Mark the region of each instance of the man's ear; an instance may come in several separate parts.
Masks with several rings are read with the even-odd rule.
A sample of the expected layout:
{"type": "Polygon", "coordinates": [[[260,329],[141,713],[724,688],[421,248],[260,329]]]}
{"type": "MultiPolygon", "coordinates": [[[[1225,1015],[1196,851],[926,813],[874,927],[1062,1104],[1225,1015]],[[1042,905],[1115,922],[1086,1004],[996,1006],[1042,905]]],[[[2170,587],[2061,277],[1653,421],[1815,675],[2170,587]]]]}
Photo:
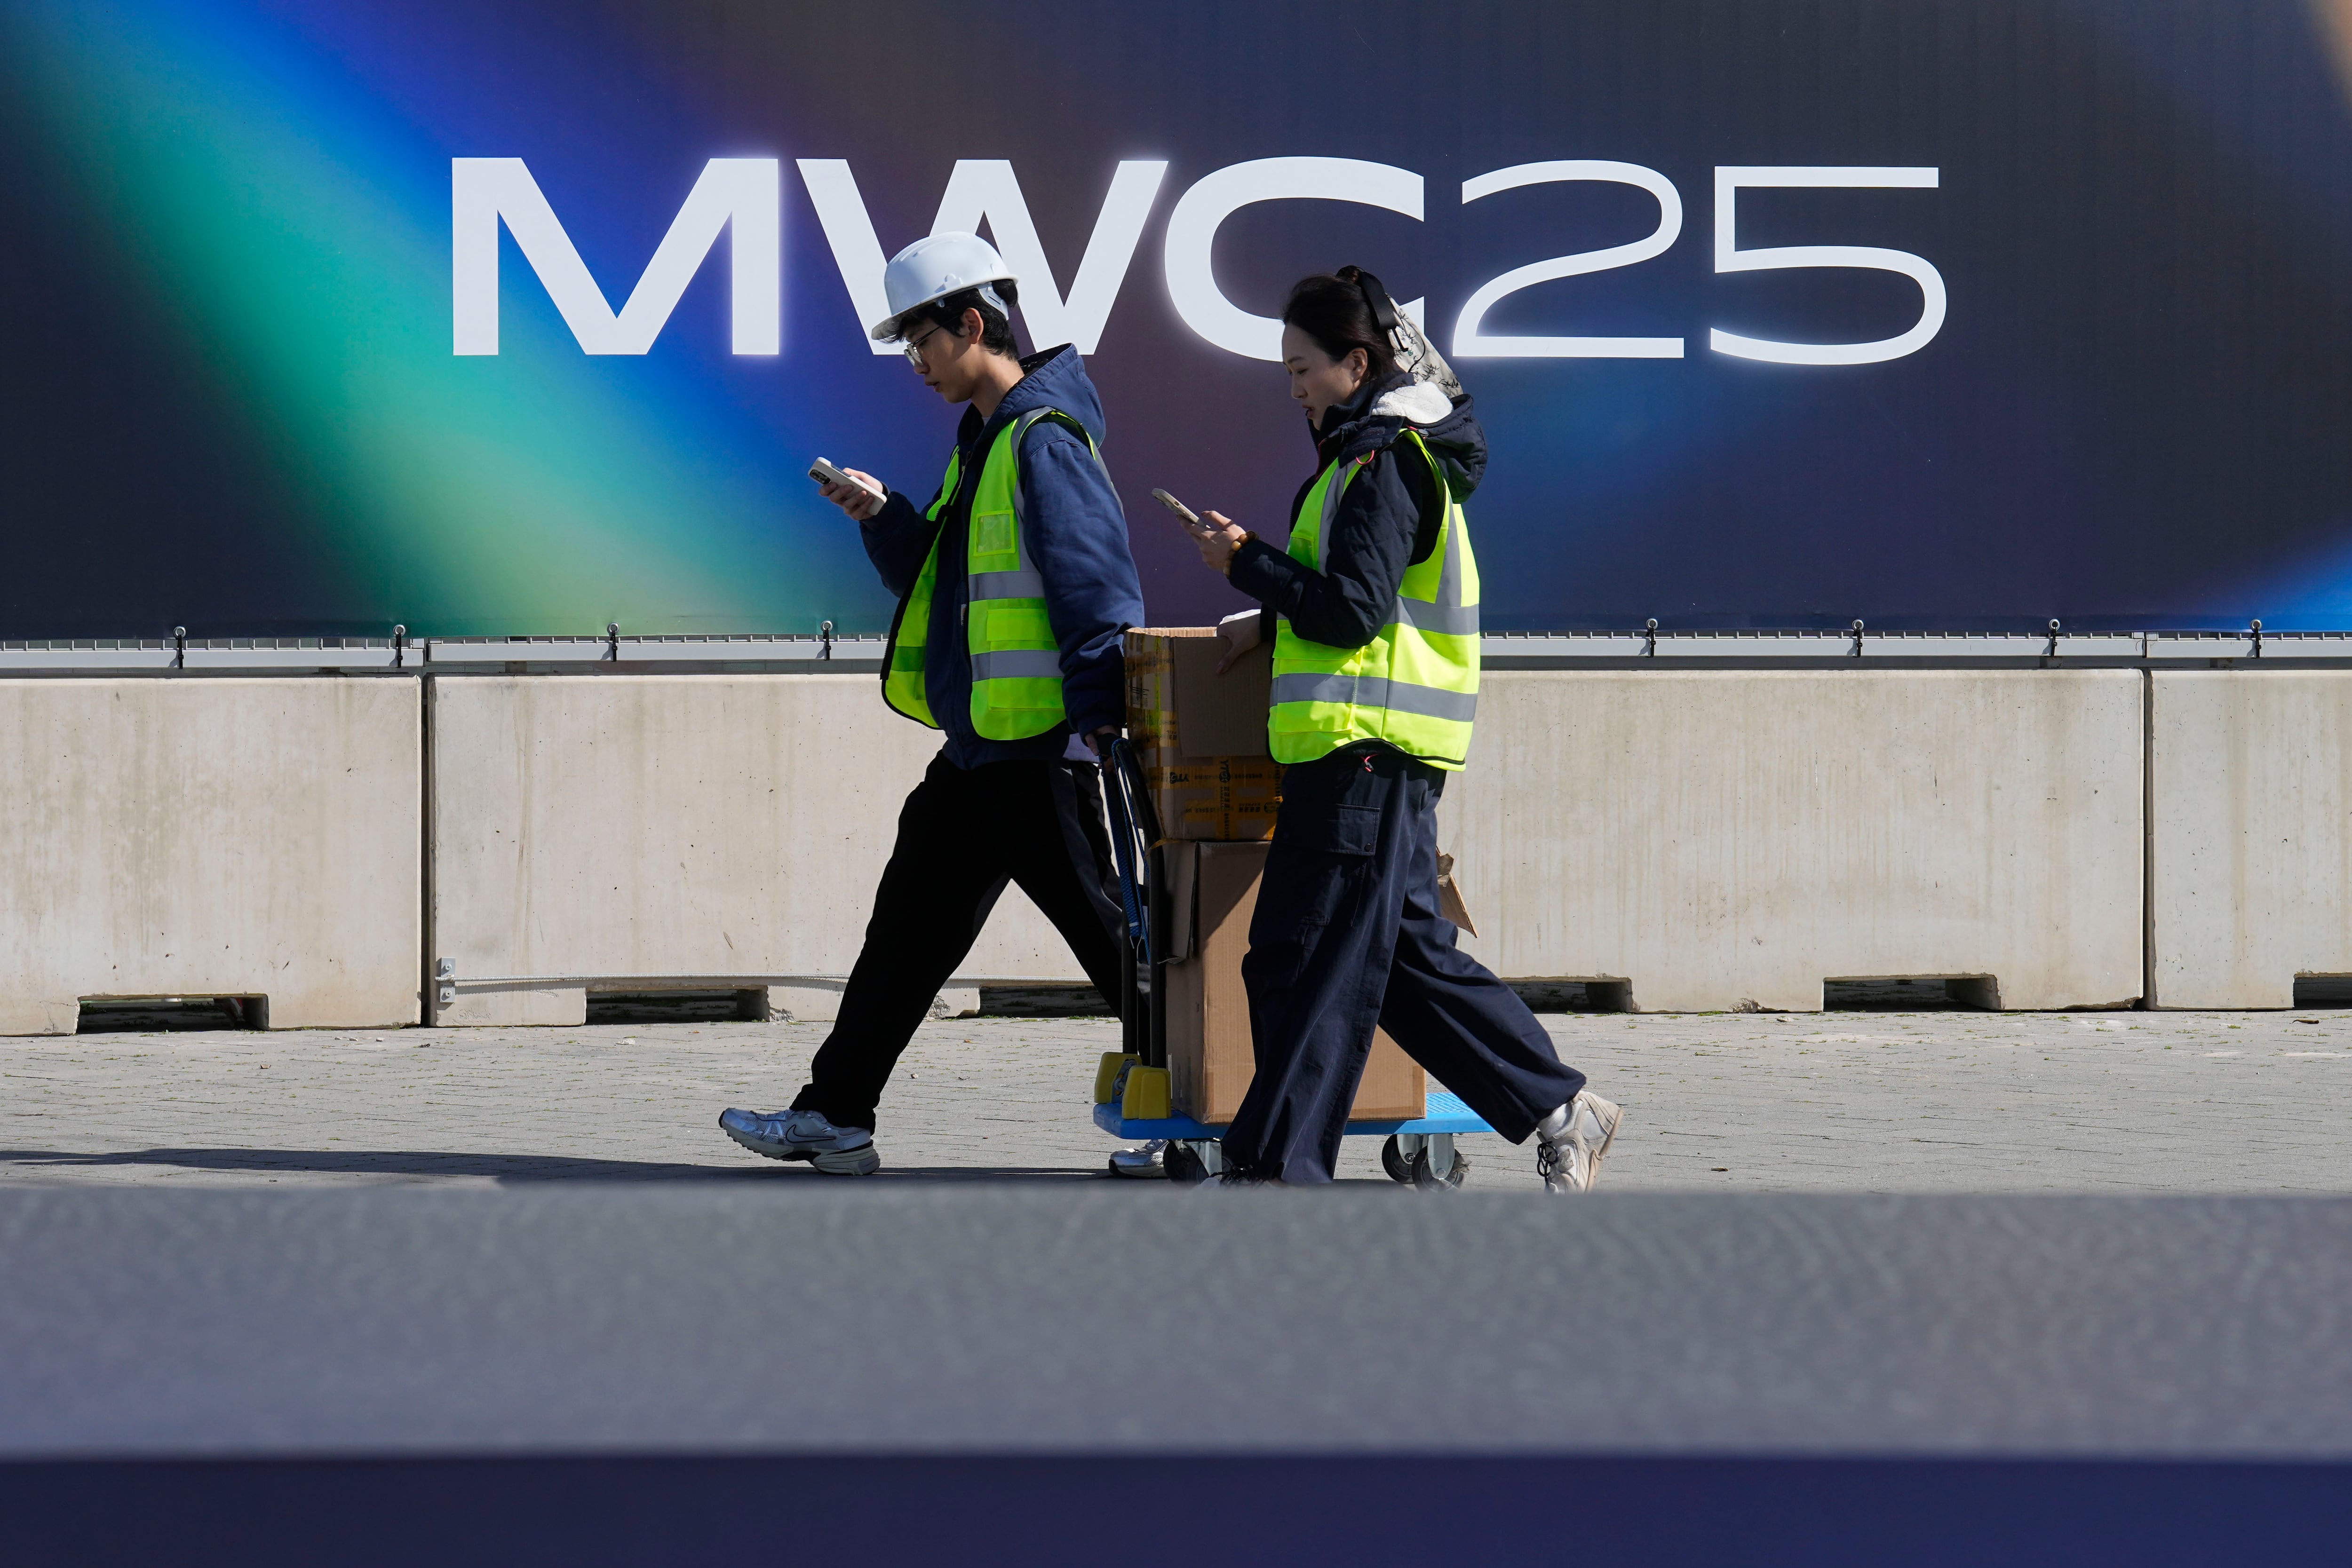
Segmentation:
{"type": "Polygon", "coordinates": [[[975,345],[982,343],[985,331],[985,320],[977,307],[967,307],[960,326],[960,335],[975,345]]]}

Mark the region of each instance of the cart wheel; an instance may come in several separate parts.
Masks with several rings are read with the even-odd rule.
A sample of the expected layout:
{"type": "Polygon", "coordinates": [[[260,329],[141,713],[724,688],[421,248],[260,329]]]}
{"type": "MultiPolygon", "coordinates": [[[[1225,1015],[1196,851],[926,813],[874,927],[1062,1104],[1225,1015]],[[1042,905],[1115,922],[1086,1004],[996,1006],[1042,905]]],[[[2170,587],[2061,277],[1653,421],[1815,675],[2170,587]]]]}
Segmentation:
{"type": "Polygon", "coordinates": [[[1381,1146],[1380,1156],[1383,1170],[1392,1180],[1401,1184],[1412,1184],[1415,1179],[1412,1163],[1402,1155],[1397,1134],[1390,1134],[1381,1146]]]}
{"type": "Polygon", "coordinates": [[[1207,1179],[1208,1173],[1204,1163],[1199,1155],[1184,1142],[1171,1141],[1164,1151],[1162,1158],[1166,1178],[1172,1183],[1187,1186],[1200,1184],[1207,1179]]]}
{"type": "Polygon", "coordinates": [[[1427,1151],[1423,1149],[1414,1156],[1411,1166],[1410,1179],[1416,1190],[1430,1192],[1452,1191],[1463,1186],[1467,1172],[1469,1163],[1457,1152],[1447,1172],[1441,1177],[1433,1170],[1427,1151]]]}

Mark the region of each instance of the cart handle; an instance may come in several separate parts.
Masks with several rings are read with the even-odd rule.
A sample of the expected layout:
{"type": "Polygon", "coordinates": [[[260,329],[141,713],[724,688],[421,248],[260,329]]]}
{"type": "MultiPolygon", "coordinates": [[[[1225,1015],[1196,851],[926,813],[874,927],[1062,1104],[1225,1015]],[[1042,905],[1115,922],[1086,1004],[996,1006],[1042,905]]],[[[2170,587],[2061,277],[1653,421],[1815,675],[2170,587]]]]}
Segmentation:
{"type": "Polygon", "coordinates": [[[1111,820],[1112,845],[1129,939],[1136,948],[1149,953],[1150,945],[1146,910],[1138,884],[1138,829],[1130,791],[1130,776],[1139,784],[1139,772],[1127,740],[1115,737],[1108,749],[1105,795],[1111,820]]]}

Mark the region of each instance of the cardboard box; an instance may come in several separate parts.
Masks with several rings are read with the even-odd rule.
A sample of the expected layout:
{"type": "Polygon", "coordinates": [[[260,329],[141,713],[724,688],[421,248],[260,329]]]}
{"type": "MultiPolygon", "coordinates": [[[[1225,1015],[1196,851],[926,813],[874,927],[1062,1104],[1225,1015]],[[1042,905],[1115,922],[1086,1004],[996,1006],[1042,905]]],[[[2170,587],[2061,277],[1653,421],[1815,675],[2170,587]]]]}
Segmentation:
{"type": "Polygon", "coordinates": [[[1271,836],[1280,800],[1281,768],[1270,758],[1266,732],[1271,678],[1272,645],[1261,643],[1223,676],[1214,673],[1224,649],[1213,628],[1130,629],[1125,638],[1129,728],[1164,837],[1184,841],[1261,841],[1271,836]]]}
{"type": "MultiPolygon", "coordinates": [[[[1179,843],[1168,847],[1175,918],[1167,976],[1168,1055],[1173,1103],[1179,1112],[1213,1125],[1231,1122],[1254,1076],[1253,1040],[1240,966],[1268,847],[1262,843],[1179,843]]],[[[1351,1121],[1417,1118],[1425,1113],[1424,1072],[1382,1031],[1378,1031],[1351,1111],[1351,1121]]]]}

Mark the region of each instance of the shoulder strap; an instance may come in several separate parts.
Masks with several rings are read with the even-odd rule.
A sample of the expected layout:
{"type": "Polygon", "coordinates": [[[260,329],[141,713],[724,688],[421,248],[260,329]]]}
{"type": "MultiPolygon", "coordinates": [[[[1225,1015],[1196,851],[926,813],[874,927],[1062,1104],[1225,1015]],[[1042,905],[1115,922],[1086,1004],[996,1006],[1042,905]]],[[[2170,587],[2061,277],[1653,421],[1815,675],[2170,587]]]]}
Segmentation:
{"type": "Polygon", "coordinates": [[[1024,442],[1030,432],[1040,421],[1050,420],[1067,428],[1080,436],[1090,451],[1098,454],[1094,439],[1082,422],[1063,411],[1048,406],[1029,411],[1019,416],[1015,423],[1015,442],[1024,442]]]}
{"type": "Polygon", "coordinates": [[[1418,429],[1408,427],[1400,433],[1400,439],[1409,437],[1428,465],[1436,482],[1439,495],[1451,502],[1451,486],[1445,476],[1443,465],[1418,429]]]}
{"type": "MultiPolygon", "coordinates": [[[[1117,496],[1116,486],[1091,434],[1079,420],[1063,411],[1049,406],[1028,411],[1018,416],[1014,423],[1013,444],[1017,454],[1030,433],[1042,421],[1050,420],[1077,434],[1085,443],[1106,483],[1117,496]]],[[[1019,508],[1019,487],[1015,486],[1015,510],[1019,508]]]]}
{"type": "Polygon", "coordinates": [[[1400,433],[1398,441],[1391,444],[1391,450],[1404,444],[1407,438],[1426,462],[1430,482],[1429,501],[1433,504],[1417,521],[1413,550],[1407,566],[1417,566],[1426,561],[1436,548],[1437,541],[1456,502],[1442,464],[1418,430],[1408,427],[1400,433]]]}

